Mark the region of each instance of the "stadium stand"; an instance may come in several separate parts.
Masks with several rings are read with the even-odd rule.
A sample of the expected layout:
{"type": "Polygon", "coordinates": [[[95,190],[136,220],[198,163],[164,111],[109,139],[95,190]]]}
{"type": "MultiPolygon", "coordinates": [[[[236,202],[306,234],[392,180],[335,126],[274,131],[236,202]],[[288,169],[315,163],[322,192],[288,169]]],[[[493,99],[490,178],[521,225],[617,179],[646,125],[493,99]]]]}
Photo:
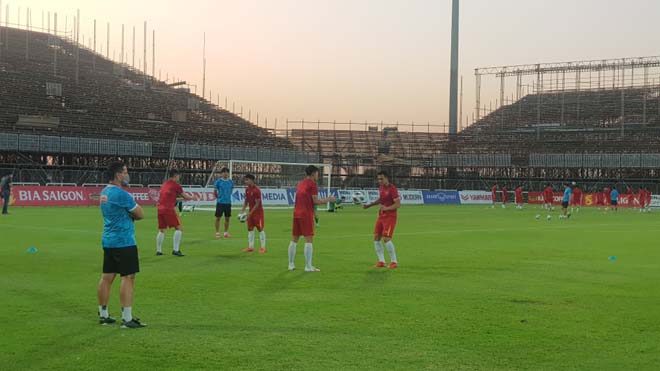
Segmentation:
{"type": "Polygon", "coordinates": [[[184,181],[191,184],[203,183],[217,159],[264,161],[333,163],[338,186],[373,187],[373,176],[378,168],[388,168],[403,188],[476,188],[499,179],[510,179],[514,183],[570,178],[586,180],[627,178],[650,179],[658,177],[660,133],[660,85],[652,82],[642,85],[555,89],[522,94],[518,100],[511,99],[453,136],[446,135],[444,127],[373,124],[302,123],[299,128],[267,129],[254,124],[191,93],[185,84],[175,87],[124,64],[117,63],[69,39],[42,32],[0,27],[0,173],[19,168],[22,182],[102,183],[99,167],[110,159],[120,157],[137,173],[137,181],[145,185],[161,181],[168,163],[185,170],[184,181]]]}

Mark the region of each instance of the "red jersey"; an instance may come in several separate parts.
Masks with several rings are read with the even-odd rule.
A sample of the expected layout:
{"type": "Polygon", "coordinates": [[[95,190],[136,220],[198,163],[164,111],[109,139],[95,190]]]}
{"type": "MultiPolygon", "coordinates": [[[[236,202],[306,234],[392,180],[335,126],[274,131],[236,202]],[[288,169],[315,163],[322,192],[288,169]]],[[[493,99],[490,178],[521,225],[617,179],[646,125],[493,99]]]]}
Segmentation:
{"type": "Polygon", "coordinates": [[[552,187],[546,187],[546,189],[544,191],[544,201],[547,203],[552,203],[553,201],[553,191],[552,187]]]}
{"type": "Polygon", "coordinates": [[[650,206],[650,205],[652,198],[651,196],[651,192],[647,190],[640,190],[640,196],[639,194],[640,201],[640,205],[646,206],[650,206]]]}
{"type": "Polygon", "coordinates": [[[314,218],[314,205],[313,196],[318,196],[318,188],[316,183],[313,179],[306,178],[300,182],[297,188],[294,211],[294,219],[299,219],[314,218]]]}
{"type": "Polygon", "coordinates": [[[610,188],[606,188],[603,190],[604,196],[603,204],[605,205],[609,205],[610,204],[611,196],[611,190],[610,188]]]}
{"type": "Polygon", "coordinates": [[[184,192],[182,186],[174,180],[170,179],[163,184],[160,189],[160,193],[158,203],[158,210],[165,210],[174,209],[177,201],[177,197],[184,192]]]}
{"type": "Polygon", "coordinates": [[[576,205],[581,205],[582,197],[582,191],[581,189],[576,187],[573,191],[573,204],[576,205]]]}
{"type": "Polygon", "coordinates": [[[523,201],[523,191],[522,187],[518,187],[515,191],[515,199],[516,203],[522,203],[523,201]]]}
{"type": "MultiPolygon", "coordinates": [[[[384,206],[391,206],[396,202],[393,200],[400,198],[397,188],[391,183],[386,186],[379,187],[379,194],[380,204],[384,206]]],[[[379,211],[379,217],[394,216],[395,218],[397,214],[397,210],[379,211]]]]}
{"type": "Polygon", "coordinates": [[[262,198],[261,192],[259,188],[255,185],[256,186],[247,187],[245,193],[245,202],[249,207],[250,211],[256,214],[263,212],[263,204],[264,203],[260,202],[255,211],[255,208],[257,200],[261,201],[262,198]]]}
{"type": "Polygon", "coordinates": [[[508,198],[508,191],[506,187],[504,185],[501,189],[502,193],[502,198],[503,202],[506,202],[508,198]]]}
{"type": "Polygon", "coordinates": [[[491,190],[492,195],[494,195],[494,197],[497,193],[497,185],[494,185],[491,190]]]}

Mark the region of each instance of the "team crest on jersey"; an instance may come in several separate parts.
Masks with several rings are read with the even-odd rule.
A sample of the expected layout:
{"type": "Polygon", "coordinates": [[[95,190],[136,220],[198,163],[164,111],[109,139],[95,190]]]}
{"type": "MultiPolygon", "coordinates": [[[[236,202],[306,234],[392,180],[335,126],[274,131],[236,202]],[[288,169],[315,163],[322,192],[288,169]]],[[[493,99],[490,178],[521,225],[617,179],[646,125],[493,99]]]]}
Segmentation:
{"type": "Polygon", "coordinates": [[[100,202],[102,203],[106,203],[108,200],[108,196],[106,195],[101,195],[100,198],[100,202]]]}

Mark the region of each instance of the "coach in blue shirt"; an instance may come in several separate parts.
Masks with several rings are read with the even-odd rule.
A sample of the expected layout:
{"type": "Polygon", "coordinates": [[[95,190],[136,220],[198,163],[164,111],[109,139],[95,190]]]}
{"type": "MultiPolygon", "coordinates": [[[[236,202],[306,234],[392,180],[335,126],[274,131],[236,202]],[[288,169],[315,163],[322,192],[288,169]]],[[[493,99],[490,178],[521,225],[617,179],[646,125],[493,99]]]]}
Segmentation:
{"type": "Polygon", "coordinates": [[[120,301],[122,308],[122,328],[140,328],[145,326],[137,318],[132,316],[132,309],[135,275],[139,270],[139,260],[135,234],[134,221],[144,219],[144,212],[129,193],[121,188],[129,184],[129,176],[126,166],[120,162],[115,162],[109,165],[107,172],[109,183],[102,191],[100,197],[100,205],[104,221],[104,227],[102,237],[102,245],[104,254],[103,267],[103,273],[98,288],[99,314],[99,323],[103,325],[113,324],[117,321],[108,315],[108,304],[111,287],[118,272],[121,276],[120,295],[120,301]]]}
{"type": "Polygon", "coordinates": [[[618,211],[618,202],[619,192],[616,187],[613,187],[611,193],[611,204],[614,210],[614,211],[618,211]]]}
{"type": "Polygon", "coordinates": [[[217,200],[215,216],[216,217],[215,224],[215,238],[220,239],[220,233],[219,231],[221,218],[224,214],[225,219],[224,228],[224,238],[230,238],[229,230],[229,226],[231,215],[231,198],[234,185],[233,181],[229,177],[229,170],[227,167],[223,167],[220,172],[221,178],[217,179],[214,185],[214,194],[217,200]]]}
{"type": "Polygon", "coordinates": [[[562,202],[562,210],[563,214],[561,216],[560,214],[560,219],[566,219],[570,218],[571,214],[569,213],[568,212],[568,207],[572,199],[573,191],[573,187],[575,183],[571,184],[572,185],[566,184],[564,186],[565,188],[563,197],[562,202]]]}

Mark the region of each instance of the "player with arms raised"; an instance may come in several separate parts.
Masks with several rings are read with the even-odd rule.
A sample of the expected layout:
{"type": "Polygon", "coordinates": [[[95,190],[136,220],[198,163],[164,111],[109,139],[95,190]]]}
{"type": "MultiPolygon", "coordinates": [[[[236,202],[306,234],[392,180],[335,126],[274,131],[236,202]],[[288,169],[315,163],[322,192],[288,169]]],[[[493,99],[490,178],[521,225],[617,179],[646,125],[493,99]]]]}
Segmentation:
{"type": "Polygon", "coordinates": [[[264,211],[262,201],[262,195],[260,189],[255,183],[255,176],[251,174],[247,174],[244,178],[246,187],[245,200],[241,213],[242,216],[248,208],[248,213],[246,218],[248,233],[248,247],[242,251],[247,252],[254,252],[255,236],[254,228],[255,228],[259,231],[260,237],[260,248],[259,253],[263,254],[266,253],[266,237],[264,229],[264,211]]]}
{"type": "Polygon", "coordinates": [[[289,259],[288,270],[291,271],[295,270],[295,261],[296,249],[298,241],[302,235],[305,239],[304,255],[305,257],[305,272],[317,272],[321,271],[312,265],[314,228],[315,226],[314,213],[314,205],[317,205],[335,201],[335,197],[331,196],[323,199],[318,199],[318,187],[316,183],[319,175],[319,170],[315,165],[310,165],[305,168],[306,177],[297,186],[293,219],[292,238],[288,250],[288,257],[289,259]]]}
{"type": "Polygon", "coordinates": [[[174,169],[170,171],[170,178],[161,186],[158,204],[158,227],[159,231],[157,235],[157,256],[162,256],[162,246],[165,236],[165,231],[169,228],[174,228],[173,247],[172,255],[182,257],[185,255],[180,251],[180,245],[182,238],[182,226],[175,209],[177,205],[177,200],[180,196],[187,201],[193,200],[192,196],[184,191],[181,185],[179,184],[181,175],[178,171],[174,169]]]}
{"type": "Polygon", "coordinates": [[[380,205],[379,213],[374,232],[374,243],[378,261],[374,267],[381,268],[386,266],[384,254],[383,241],[387,248],[391,261],[389,268],[392,269],[397,268],[398,264],[394,243],[391,241],[397,221],[397,210],[401,205],[401,200],[396,187],[389,182],[389,174],[385,171],[380,171],[377,175],[379,187],[379,199],[373,202],[363,205],[363,209],[367,209],[376,205],[380,205]]]}

